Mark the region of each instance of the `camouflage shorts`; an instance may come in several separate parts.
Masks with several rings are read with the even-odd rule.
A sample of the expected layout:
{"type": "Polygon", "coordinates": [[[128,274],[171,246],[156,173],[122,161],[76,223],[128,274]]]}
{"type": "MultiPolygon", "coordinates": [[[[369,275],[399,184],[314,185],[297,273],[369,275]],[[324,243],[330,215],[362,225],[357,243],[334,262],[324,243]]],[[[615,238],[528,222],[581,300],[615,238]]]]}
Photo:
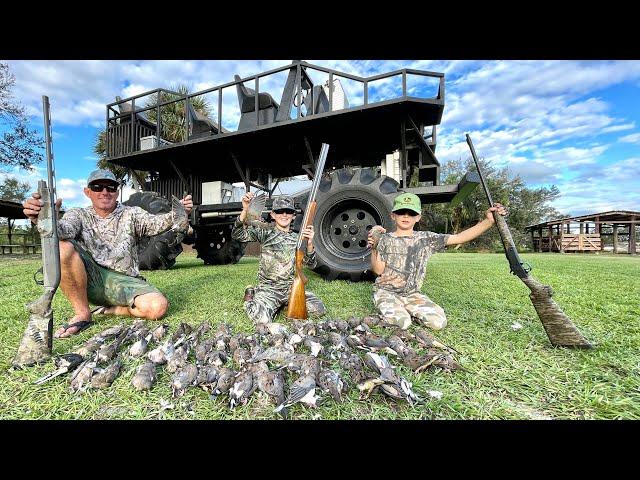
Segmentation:
{"type": "Polygon", "coordinates": [[[386,322],[396,325],[403,329],[407,329],[411,324],[411,317],[415,317],[420,323],[435,330],[439,330],[445,327],[447,323],[446,315],[443,309],[432,301],[425,295],[419,292],[416,292],[406,296],[396,294],[384,289],[374,289],[373,300],[374,304],[383,317],[386,322]]]}
{"type": "Polygon", "coordinates": [[[161,293],[158,289],[147,282],[141,277],[132,277],[127,275],[107,268],[97,264],[88,252],[84,249],[74,240],[68,240],[79,254],[83,261],[87,276],[87,294],[90,302],[95,305],[108,306],[126,306],[133,307],[135,297],[149,293],[161,293]]]}
{"type": "MultiPolygon", "coordinates": [[[[250,319],[256,323],[265,323],[272,322],[279,309],[288,304],[289,290],[281,290],[257,286],[252,300],[244,302],[244,308],[250,319]]],[[[324,304],[316,295],[309,291],[305,291],[306,302],[307,310],[309,315],[320,316],[324,314],[326,310],[324,304]]]]}

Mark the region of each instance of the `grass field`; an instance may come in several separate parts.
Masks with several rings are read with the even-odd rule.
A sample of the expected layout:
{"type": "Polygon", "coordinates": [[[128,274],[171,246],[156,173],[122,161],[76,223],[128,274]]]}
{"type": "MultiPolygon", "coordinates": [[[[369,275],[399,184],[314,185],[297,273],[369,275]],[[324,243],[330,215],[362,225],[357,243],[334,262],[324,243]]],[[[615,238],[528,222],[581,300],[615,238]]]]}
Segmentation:
{"type": "MultiPolygon", "coordinates": [[[[451,253],[435,255],[430,261],[423,291],[446,310],[450,324],[436,336],[459,351],[459,362],[470,371],[447,374],[439,370],[415,374],[403,367],[399,371],[413,383],[414,391],[426,401],[414,406],[398,404],[375,392],[368,401],[360,401],[353,390],[341,405],[330,401],[315,410],[298,405],[291,408],[292,418],[312,419],[640,419],[640,259],[627,256],[536,254],[522,255],[534,268],[532,273],[539,281],[554,286],[556,301],[597,349],[588,351],[552,348],[529,300],[526,287],[508,271],[507,261],[502,254],[451,253]],[[442,392],[441,398],[430,396],[429,391],[442,392]],[[523,326],[519,330],[511,329],[515,321],[523,326]]],[[[0,419],[276,419],[271,402],[254,393],[247,406],[229,410],[223,398],[212,402],[201,389],[189,389],[182,398],[171,399],[170,375],[162,370],[152,391],[137,393],[129,383],[140,360],[125,359],[124,369],[109,390],[90,390],[80,395],[70,394],[66,377],[36,387],[31,382],[52,369],[52,363],[19,371],[8,370],[28,318],[23,304],[38,297],[43,290],[31,278],[40,264],[39,256],[0,258],[0,419]],[[174,408],[161,410],[161,400],[172,401],[174,408]]],[[[171,271],[143,272],[147,279],[168,295],[171,305],[166,321],[174,328],[181,322],[227,322],[237,330],[251,332],[252,326],[244,314],[241,300],[245,286],[255,281],[258,259],[245,257],[237,265],[206,267],[193,255],[182,254],[171,271]]],[[[370,283],[327,282],[310,272],[308,288],[324,299],[330,317],[337,318],[373,313],[370,283]]],[[[123,318],[99,316],[95,326],[68,340],[54,340],[54,353],[66,353],[106,327],[120,322],[123,318]]],[[[55,327],[72,316],[72,309],[60,291],[54,299],[55,327]]]]}

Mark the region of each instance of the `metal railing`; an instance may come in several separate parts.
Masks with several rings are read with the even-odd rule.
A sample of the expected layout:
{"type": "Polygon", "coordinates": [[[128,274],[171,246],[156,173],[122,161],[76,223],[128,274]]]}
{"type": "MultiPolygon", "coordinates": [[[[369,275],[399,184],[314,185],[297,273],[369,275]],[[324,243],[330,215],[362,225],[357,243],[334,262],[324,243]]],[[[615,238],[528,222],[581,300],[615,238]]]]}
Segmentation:
{"type": "MultiPolygon", "coordinates": [[[[259,107],[260,79],[296,68],[295,97],[299,101],[294,106],[296,110],[295,118],[274,122],[280,124],[298,121],[302,117],[335,114],[339,109],[333,110],[334,79],[343,78],[361,83],[363,104],[350,106],[339,110],[344,111],[373,106],[400,100],[435,100],[444,104],[445,87],[443,73],[405,68],[367,77],[359,76],[304,62],[296,62],[278,68],[189,94],[183,94],[160,88],[123,99],[107,105],[106,122],[107,127],[106,150],[108,158],[126,155],[140,150],[140,137],[155,136],[155,149],[162,148],[162,121],[161,108],[178,102],[184,102],[184,133],[179,143],[189,141],[193,121],[190,113],[194,98],[217,93],[217,132],[210,133],[214,137],[236,133],[235,131],[225,131],[223,124],[223,89],[253,81],[255,93],[256,128],[275,125],[272,123],[260,125],[259,107]],[[316,71],[328,74],[328,111],[322,113],[302,112],[303,99],[302,94],[303,77],[313,86],[309,72],[316,71]],[[392,78],[401,75],[402,87],[402,94],[391,100],[369,101],[371,83],[392,78]],[[437,95],[428,97],[408,96],[407,77],[410,75],[439,79],[437,95]],[[136,107],[136,99],[157,95],[154,104],[136,107]],[[155,110],[155,125],[143,114],[155,110]],[[122,113],[120,106],[130,103],[131,111],[122,113]],[[168,100],[159,101],[163,95],[173,97],[168,100]]],[[[310,87],[311,105],[314,105],[314,89],[310,87]]],[[[432,135],[435,143],[435,130],[432,135]]]]}

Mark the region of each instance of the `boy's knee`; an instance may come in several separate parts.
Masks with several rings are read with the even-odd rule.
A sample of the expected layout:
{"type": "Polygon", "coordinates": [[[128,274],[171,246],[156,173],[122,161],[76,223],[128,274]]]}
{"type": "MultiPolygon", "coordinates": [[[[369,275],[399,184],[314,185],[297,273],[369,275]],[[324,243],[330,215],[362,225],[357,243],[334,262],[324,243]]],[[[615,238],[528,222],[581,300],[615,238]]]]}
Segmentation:
{"type": "Polygon", "coordinates": [[[385,322],[396,326],[404,330],[408,329],[411,324],[411,316],[406,312],[400,311],[396,311],[391,314],[387,314],[383,313],[383,318],[385,322]]]}
{"type": "Polygon", "coordinates": [[[434,330],[440,330],[444,329],[447,325],[447,319],[444,315],[440,316],[435,316],[433,315],[424,320],[425,327],[426,326],[434,330]]]}
{"type": "Polygon", "coordinates": [[[446,327],[447,325],[447,321],[446,317],[441,317],[443,318],[438,318],[433,320],[432,323],[431,328],[435,330],[440,330],[446,327]]]}

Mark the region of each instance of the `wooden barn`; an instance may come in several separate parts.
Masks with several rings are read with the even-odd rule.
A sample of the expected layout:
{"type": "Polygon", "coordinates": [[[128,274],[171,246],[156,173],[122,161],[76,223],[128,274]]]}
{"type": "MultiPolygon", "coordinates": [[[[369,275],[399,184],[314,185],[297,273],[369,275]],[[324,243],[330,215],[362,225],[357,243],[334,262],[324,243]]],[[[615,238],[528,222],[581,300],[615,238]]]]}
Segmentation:
{"type": "Polygon", "coordinates": [[[640,211],[609,211],[587,215],[553,220],[534,225],[527,226],[526,231],[530,232],[535,252],[589,252],[612,251],[616,253],[628,253],[634,255],[638,253],[638,228],[640,224],[640,211]]]}

